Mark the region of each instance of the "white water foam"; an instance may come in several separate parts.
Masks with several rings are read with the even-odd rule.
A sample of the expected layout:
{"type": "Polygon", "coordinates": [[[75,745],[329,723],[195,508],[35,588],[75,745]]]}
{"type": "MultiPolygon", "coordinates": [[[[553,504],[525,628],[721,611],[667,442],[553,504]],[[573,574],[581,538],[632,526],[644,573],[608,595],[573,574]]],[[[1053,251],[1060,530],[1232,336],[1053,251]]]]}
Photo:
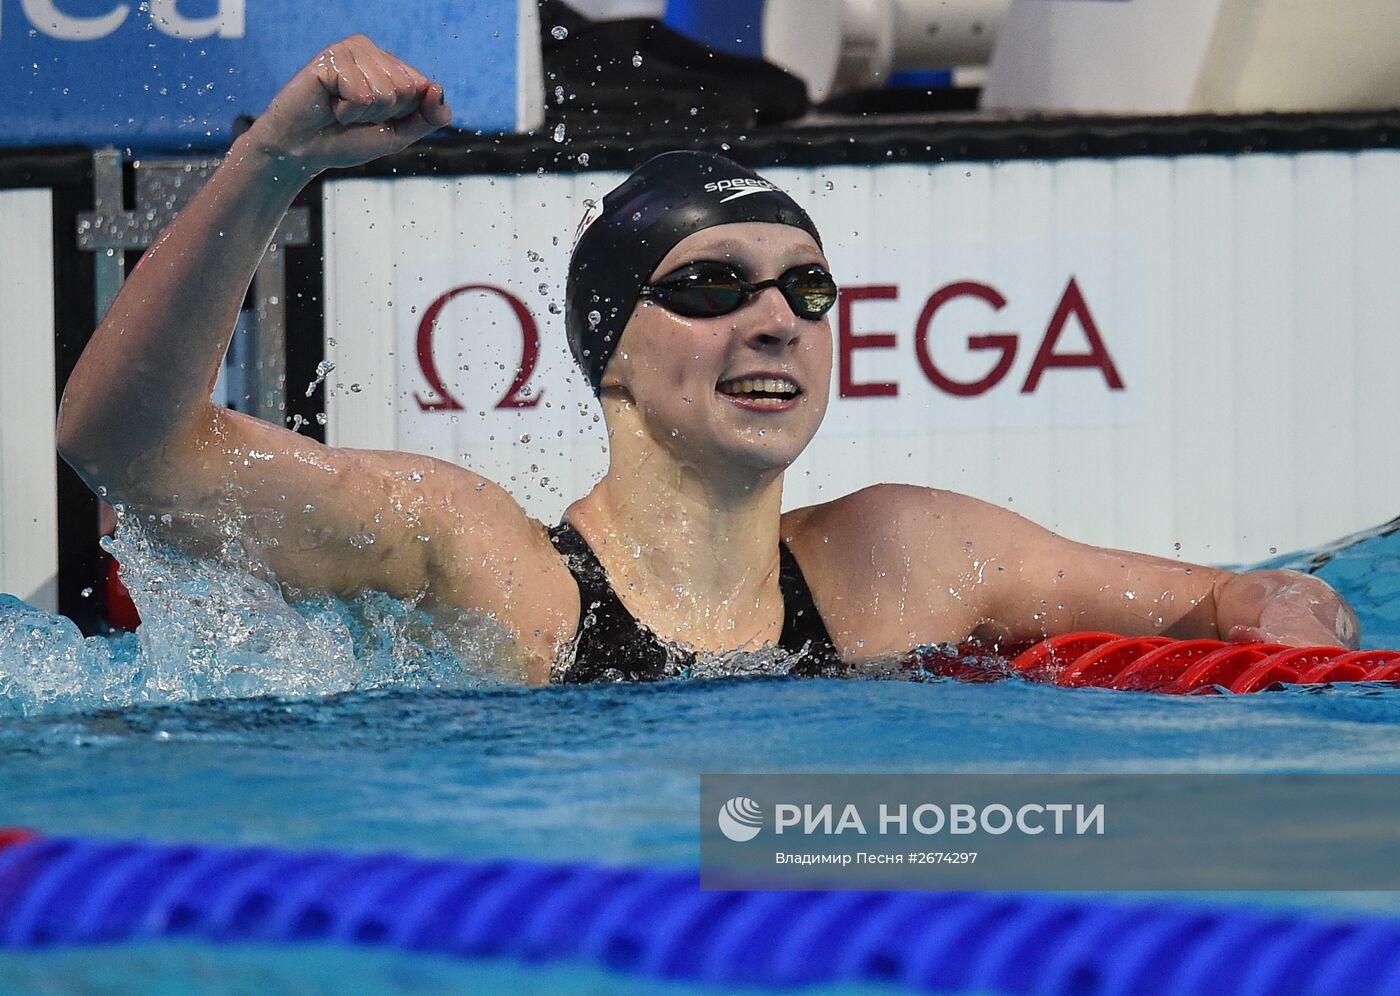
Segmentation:
{"type": "Polygon", "coordinates": [[[0,716],[23,716],[203,699],[272,696],[302,698],[378,687],[465,688],[521,679],[503,669],[502,630],[487,620],[462,614],[449,620],[434,619],[413,601],[370,592],[348,602],[323,594],[290,605],[276,583],[259,574],[237,543],[226,543],[218,558],[193,557],[163,546],[129,517],[122,517],[115,538],[103,544],[120,561],[122,576],[143,621],[135,636],[85,638],[70,620],[35,609],[10,595],[0,595],[0,716]]]}

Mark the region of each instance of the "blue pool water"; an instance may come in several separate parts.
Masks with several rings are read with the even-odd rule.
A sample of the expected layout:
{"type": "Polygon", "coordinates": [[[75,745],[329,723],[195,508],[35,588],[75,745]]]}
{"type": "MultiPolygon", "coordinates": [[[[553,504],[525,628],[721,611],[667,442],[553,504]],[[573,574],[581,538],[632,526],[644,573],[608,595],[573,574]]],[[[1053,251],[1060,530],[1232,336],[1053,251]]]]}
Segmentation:
{"type": "MultiPolygon", "coordinates": [[[[1175,697],[1026,685],[734,678],[629,686],[517,688],[457,661],[391,605],[355,615],[322,606],[249,637],[249,617],[240,617],[218,640],[245,637],[235,652],[171,630],[167,635],[206,669],[195,687],[129,640],[115,649],[84,642],[59,622],[12,603],[0,607],[0,711],[1,823],[66,834],[481,857],[497,856],[692,867],[698,862],[698,773],[723,771],[882,772],[956,771],[1400,772],[1400,687],[1344,686],[1237,696],[1175,697]],[[335,658],[318,671],[284,647],[269,656],[259,677],[256,647],[279,632],[275,626],[296,626],[315,651],[335,658]],[[35,692],[35,681],[52,686],[60,673],[78,677],[78,691],[65,698],[35,692]],[[350,690],[293,699],[297,689],[337,683],[350,690]],[[183,701],[202,688],[221,692],[214,701],[183,701]],[[366,617],[376,620],[380,638],[359,629],[366,617]],[[243,683],[254,696],[230,695],[230,683],[243,683]]],[[[531,968],[325,949],[229,949],[185,944],[0,956],[0,992],[288,991],[692,992],[576,967],[531,968]]],[[[1363,645],[1400,648],[1400,530],[1382,527],[1340,546],[1277,561],[1312,566],[1353,600],[1363,621],[1363,645]]],[[[1400,913],[1400,896],[1349,894],[1182,897],[1188,901],[1400,913]]],[[[263,595],[243,581],[253,606],[263,595]]]]}

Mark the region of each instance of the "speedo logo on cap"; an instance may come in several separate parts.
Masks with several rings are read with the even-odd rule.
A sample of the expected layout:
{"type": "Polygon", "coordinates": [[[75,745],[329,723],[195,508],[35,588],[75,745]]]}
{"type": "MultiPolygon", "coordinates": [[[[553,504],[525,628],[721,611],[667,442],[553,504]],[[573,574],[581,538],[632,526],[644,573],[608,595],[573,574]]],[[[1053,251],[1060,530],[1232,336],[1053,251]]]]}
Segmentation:
{"type": "Polygon", "coordinates": [[[721,198],[720,203],[724,203],[763,191],[778,191],[777,187],[769,181],[758,178],[734,178],[706,183],[703,189],[707,192],[716,193],[722,193],[726,191],[733,191],[728,196],[721,198]]]}

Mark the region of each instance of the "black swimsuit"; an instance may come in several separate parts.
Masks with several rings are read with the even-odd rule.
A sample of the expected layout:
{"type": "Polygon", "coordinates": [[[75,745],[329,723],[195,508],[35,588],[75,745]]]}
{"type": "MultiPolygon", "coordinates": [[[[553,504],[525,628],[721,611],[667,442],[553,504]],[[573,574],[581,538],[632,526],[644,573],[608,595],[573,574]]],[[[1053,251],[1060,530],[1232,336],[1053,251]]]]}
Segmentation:
{"type": "MultiPolygon", "coordinates": [[[[553,677],[555,682],[584,683],[605,680],[651,681],[684,675],[696,662],[696,654],[681,647],[669,646],[635,618],[615,594],[602,565],[582,535],[565,521],[550,530],[551,541],[564,556],[580,592],[580,615],[572,663],[553,677]]],[[[780,586],[784,607],[784,625],[777,647],[796,658],[788,673],[805,677],[838,673],[841,660],[815,605],[798,563],[786,545],[780,543],[780,586]]]]}

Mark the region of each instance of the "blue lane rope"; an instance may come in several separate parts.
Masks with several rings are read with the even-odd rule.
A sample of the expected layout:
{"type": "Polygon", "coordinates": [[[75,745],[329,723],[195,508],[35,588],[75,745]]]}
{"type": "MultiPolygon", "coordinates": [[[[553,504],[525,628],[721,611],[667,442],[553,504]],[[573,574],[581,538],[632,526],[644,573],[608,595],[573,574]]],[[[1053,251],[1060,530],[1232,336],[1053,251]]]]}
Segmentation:
{"type": "Polygon", "coordinates": [[[1016,894],[879,892],[701,892],[697,872],[512,861],[449,861],[384,854],[357,855],[10,836],[0,833],[0,950],[183,937],[213,942],[331,942],[471,957],[503,957],[526,961],[573,959],[633,974],[703,983],[773,986],[850,982],[889,982],[920,990],[1108,996],[1112,994],[1400,994],[1400,920],[1372,917],[1340,918],[1163,903],[1108,902],[1016,894]]]}

